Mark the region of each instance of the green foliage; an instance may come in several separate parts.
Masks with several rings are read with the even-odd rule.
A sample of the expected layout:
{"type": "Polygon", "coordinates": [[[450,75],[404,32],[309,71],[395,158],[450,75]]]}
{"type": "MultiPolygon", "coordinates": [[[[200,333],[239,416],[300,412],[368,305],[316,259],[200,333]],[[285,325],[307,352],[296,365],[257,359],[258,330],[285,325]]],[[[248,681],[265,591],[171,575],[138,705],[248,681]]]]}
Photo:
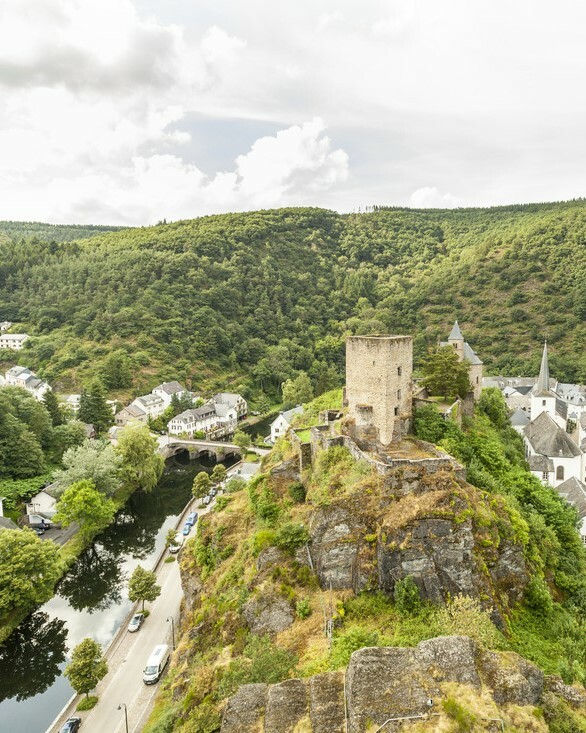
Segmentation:
{"type": "Polygon", "coordinates": [[[224,464],[218,462],[214,467],[212,472],[211,479],[213,484],[217,485],[222,483],[226,480],[227,474],[227,470],[224,464]]]}
{"type": "Polygon", "coordinates": [[[133,490],[141,488],[148,492],[156,486],[162,474],[164,466],[164,459],[158,452],[158,445],[156,437],[152,436],[146,426],[127,425],[117,436],[116,453],[121,457],[121,475],[126,485],[133,490]]]}
{"type": "Polygon", "coordinates": [[[282,386],[282,397],[284,406],[291,407],[309,402],[313,399],[314,393],[312,384],[310,379],[305,371],[301,371],[295,379],[289,379],[284,382],[282,386]]]}
{"type": "Polygon", "coordinates": [[[50,541],[41,541],[30,529],[18,530],[2,529],[0,533],[0,618],[16,608],[27,608],[33,604],[42,603],[51,597],[54,585],[62,572],[57,545],[50,541]]]}
{"type": "Polygon", "coordinates": [[[450,635],[467,635],[489,648],[499,647],[503,645],[503,638],[494,625],[491,620],[489,611],[483,610],[478,599],[458,594],[449,600],[447,604],[439,610],[438,615],[441,624],[450,635]]]}
{"type": "Polygon", "coordinates": [[[58,400],[53,390],[49,390],[44,393],[41,401],[49,414],[53,427],[61,425],[64,421],[63,414],[58,400]]]}
{"type": "Polygon", "coordinates": [[[271,529],[261,529],[255,533],[252,539],[252,550],[254,555],[257,556],[265,549],[276,544],[276,532],[271,529]]]}
{"type": "Polygon", "coordinates": [[[289,485],[287,490],[292,500],[296,503],[304,503],[306,496],[306,490],[304,485],[302,482],[296,481],[289,485]]]}
{"type": "Polygon", "coordinates": [[[296,604],[296,615],[301,619],[308,618],[311,614],[311,607],[307,599],[300,599],[296,604]]]}
{"type": "Polygon", "coordinates": [[[416,614],[420,612],[422,607],[422,603],[418,587],[412,575],[407,575],[404,579],[400,580],[395,584],[394,593],[395,603],[398,611],[403,614],[416,614]]]}
{"type": "Polygon", "coordinates": [[[275,543],[279,548],[292,555],[294,554],[297,549],[305,544],[309,541],[309,534],[304,525],[299,523],[288,522],[278,528],[275,534],[275,543]]]}
{"type": "Polygon", "coordinates": [[[421,439],[435,444],[439,443],[446,433],[446,421],[434,404],[418,406],[414,414],[414,431],[417,437],[421,439]]]}
{"type": "Polygon", "coordinates": [[[575,711],[566,703],[558,697],[551,695],[545,695],[542,704],[542,709],[544,718],[549,727],[549,733],[586,733],[586,723],[583,716],[579,712],[575,711]]]}
{"type": "Polygon", "coordinates": [[[50,446],[50,455],[52,460],[57,463],[61,463],[64,455],[67,450],[81,445],[86,439],[86,432],[83,424],[77,420],[73,420],[59,425],[53,428],[50,446]]]}
{"type": "Polygon", "coordinates": [[[91,638],[86,638],[79,644],[74,649],[71,656],[71,661],[66,667],[63,674],[68,678],[71,685],[78,694],[84,694],[88,697],[90,691],[96,687],[99,681],[105,677],[108,671],[108,665],[102,654],[102,650],[99,644],[91,638]]]}
{"type": "Polygon", "coordinates": [[[200,471],[195,477],[193,482],[192,489],[192,495],[196,498],[201,498],[208,494],[212,486],[212,482],[208,474],[204,471],[200,471]]]}
{"type": "Polygon", "coordinates": [[[233,437],[232,442],[236,445],[246,450],[251,447],[251,439],[249,435],[237,429],[233,437]]]}
{"type": "Polygon", "coordinates": [[[80,701],[76,708],[77,711],[82,712],[90,710],[97,704],[98,700],[98,696],[87,696],[80,701]]]}
{"type": "Polygon", "coordinates": [[[87,542],[112,522],[116,511],[114,502],[97,491],[93,483],[87,479],[72,484],[64,491],[57,503],[57,512],[53,518],[54,522],[66,527],[75,522],[79,525],[79,534],[83,541],[87,542]]]}
{"type": "Polygon", "coordinates": [[[239,476],[232,476],[227,482],[225,486],[225,493],[230,494],[236,493],[246,488],[246,480],[239,476]]]}
{"type": "Polygon", "coordinates": [[[119,485],[119,475],[122,465],[123,458],[109,443],[93,440],[84,440],[83,444],[67,449],[63,455],[62,462],[64,468],[55,472],[55,480],[58,484],[61,492],[73,484],[83,481],[90,481],[99,492],[112,497],[119,485]]]}
{"type": "Polygon", "coordinates": [[[330,658],[330,665],[333,670],[347,665],[353,652],[364,647],[377,646],[379,643],[379,635],[377,631],[373,631],[359,625],[355,625],[334,636],[330,658]]]}
{"type": "Polygon", "coordinates": [[[270,526],[275,526],[279,518],[281,511],[280,507],[275,497],[269,481],[265,474],[259,474],[248,482],[247,488],[250,506],[255,516],[263,520],[270,526]]]}
{"type": "Polygon", "coordinates": [[[81,394],[79,410],[77,416],[80,421],[87,424],[92,424],[95,428],[98,434],[104,433],[113,424],[114,420],[112,410],[107,404],[107,394],[103,383],[98,379],[93,379],[90,383],[82,389],[81,394]]]}
{"type": "Polygon", "coordinates": [[[478,409],[486,414],[497,429],[503,430],[509,426],[509,410],[507,406],[502,393],[500,389],[494,387],[488,388],[482,390],[478,404],[478,409]]]}
{"type": "Polygon", "coordinates": [[[169,548],[169,547],[177,545],[177,541],[176,537],[178,532],[173,528],[169,528],[166,535],[165,547],[169,548]]]}
{"type": "Polygon", "coordinates": [[[525,603],[532,609],[546,616],[550,614],[553,609],[553,602],[548,588],[542,576],[534,575],[525,588],[525,603]]]}
{"type": "Polygon", "coordinates": [[[272,684],[286,679],[297,660],[293,654],[275,645],[268,636],[251,636],[244,649],[243,656],[232,661],[226,669],[218,687],[219,696],[223,698],[232,695],[241,684],[262,683],[272,684]]]}
{"type": "Polygon", "coordinates": [[[132,386],[132,364],[128,355],[125,351],[119,350],[110,353],[102,365],[99,374],[101,380],[108,389],[123,389],[132,386]]]}
{"type": "Polygon", "coordinates": [[[472,390],[469,379],[469,363],[465,361],[460,362],[456,350],[449,345],[441,347],[427,357],[423,362],[422,369],[424,375],[423,382],[432,394],[454,399],[458,396],[464,397],[472,390]]]}
{"type": "Polygon", "coordinates": [[[145,570],[142,566],[138,565],[133,572],[130,578],[128,588],[128,596],[130,600],[134,602],[138,601],[142,601],[142,609],[144,612],[144,607],[145,601],[152,602],[160,595],[161,588],[157,583],[156,575],[153,571],[145,570]]]}
{"type": "Polygon", "coordinates": [[[476,716],[470,711],[466,710],[458,701],[451,697],[442,700],[442,706],[444,711],[447,715],[455,724],[454,733],[470,733],[474,731],[477,720],[476,716]]]}

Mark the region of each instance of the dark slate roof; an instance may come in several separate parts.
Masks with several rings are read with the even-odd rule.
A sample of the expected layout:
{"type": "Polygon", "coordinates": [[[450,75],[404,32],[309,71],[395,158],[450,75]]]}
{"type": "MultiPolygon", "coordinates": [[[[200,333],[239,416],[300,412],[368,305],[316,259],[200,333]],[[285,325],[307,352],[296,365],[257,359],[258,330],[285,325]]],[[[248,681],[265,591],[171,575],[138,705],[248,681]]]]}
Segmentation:
{"type": "Polygon", "coordinates": [[[533,455],[528,457],[528,461],[529,465],[531,471],[540,472],[554,472],[554,465],[552,460],[543,455],[533,455]]]}
{"type": "Polygon", "coordinates": [[[532,386],[529,386],[521,385],[516,387],[515,386],[516,391],[522,395],[524,396],[530,393],[532,389],[532,386]]]}
{"type": "Polygon", "coordinates": [[[165,382],[154,388],[163,391],[167,394],[172,395],[177,393],[186,391],[184,387],[180,383],[176,381],[169,382],[165,382]]]}
{"type": "Polygon", "coordinates": [[[556,491],[569,503],[577,509],[580,519],[586,517],[586,485],[573,476],[556,487],[556,491]]]}
{"type": "Polygon", "coordinates": [[[520,408],[517,408],[512,414],[510,418],[510,424],[513,426],[524,426],[528,424],[530,420],[526,412],[520,408]]]}
{"type": "Polygon", "coordinates": [[[464,338],[462,334],[457,320],[456,320],[448,337],[448,340],[463,340],[463,337],[464,338]]]}
{"type": "Polygon", "coordinates": [[[124,408],[120,412],[124,412],[133,417],[140,417],[146,415],[146,412],[136,405],[130,404],[124,408]]]}
{"type": "Polygon", "coordinates": [[[567,419],[568,413],[568,405],[563,400],[556,398],[555,405],[555,409],[557,414],[561,416],[564,420],[567,419]]]}
{"type": "Polygon", "coordinates": [[[555,422],[546,412],[542,412],[524,428],[524,434],[536,453],[552,457],[576,457],[581,453],[579,448],[565,431],[561,428],[555,422]]]}
{"type": "Polygon", "coordinates": [[[464,358],[469,362],[474,365],[479,365],[483,364],[483,363],[466,341],[464,344],[464,358]]]}
{"type": "Polygon", "coordinates": [[[282,414],[285,420],[290,424],[293,416],[299,414],[303,413],[304,409],[302,405],[297,405],[297,406],[289,410],[283,412],[282,414]]]}
{"type": "Polygon", "coordinates": [[[0,529],[18,529],[17,525],[10,519],[8,517],[0,516],[0,529]]]}
{"type": "Polygon", "coordinates": [[[550,397],[555,396],[550,390],[550,384],[549,371],[547,347],[547,343],[545,341],[544,345],[541,364],[538,379],[533,390],[533,394],[537,396],[548,396],[550,397]]]}

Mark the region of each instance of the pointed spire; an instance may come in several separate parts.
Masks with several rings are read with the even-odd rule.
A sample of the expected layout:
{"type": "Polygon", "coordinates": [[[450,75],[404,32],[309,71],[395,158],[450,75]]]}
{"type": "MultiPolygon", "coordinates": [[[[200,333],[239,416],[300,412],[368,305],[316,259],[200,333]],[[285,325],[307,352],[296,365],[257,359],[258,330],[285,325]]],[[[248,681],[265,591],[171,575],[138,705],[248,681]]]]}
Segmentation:
{"type": "Polygon", "coordinates": [[[547,349],[547,341],[545,341],[544,346],[540,370],[538,380],[535,387],[536,394],[549,391],[549,371],[547,349]]]}
{"type": "Polygon", "coordinates": [[[457,320],[456,320],[448,338],[448,341],[459,340],[463,341],[464,339],[462,334],[457,320]]]}

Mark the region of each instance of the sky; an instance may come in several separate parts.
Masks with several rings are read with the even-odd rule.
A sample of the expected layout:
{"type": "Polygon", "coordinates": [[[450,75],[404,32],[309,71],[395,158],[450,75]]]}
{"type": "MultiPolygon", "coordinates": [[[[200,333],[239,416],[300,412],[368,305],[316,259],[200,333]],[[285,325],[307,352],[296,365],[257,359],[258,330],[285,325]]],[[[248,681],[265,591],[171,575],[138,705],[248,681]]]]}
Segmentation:
{"type": "Polygon", "coordinates": [[[290,206],[320,206],[347,213],[375,204],[420,207],[480,206],[578,198],[586,195],[586,4],[578,0],[493,0],[489,3],[466,0],[276,0],[2,0],[0,7],[0,220],[143,225],[223,212],[290,206]]]}

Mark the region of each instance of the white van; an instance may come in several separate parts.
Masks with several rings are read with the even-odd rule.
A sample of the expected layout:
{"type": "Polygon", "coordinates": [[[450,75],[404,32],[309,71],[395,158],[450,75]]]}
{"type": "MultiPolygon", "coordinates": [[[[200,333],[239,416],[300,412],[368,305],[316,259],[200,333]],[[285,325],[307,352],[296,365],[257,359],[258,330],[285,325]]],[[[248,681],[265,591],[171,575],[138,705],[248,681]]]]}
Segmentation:
{"type": "Polygon", "coordinates": [[[169,546],[169,553],[175,554],[179,552],[184,543],[185,538],[182,534],[178,533],[175,537],[175,544],[169,546]]]}
{"type": "Polygon", "coordinates": [[[143,682],[146,684],[154,684],[159,680],[167,663],[168,663],[170,656],[168,645],[162,644],[155,647],[152,652],[143,671],[143,682]]]}

